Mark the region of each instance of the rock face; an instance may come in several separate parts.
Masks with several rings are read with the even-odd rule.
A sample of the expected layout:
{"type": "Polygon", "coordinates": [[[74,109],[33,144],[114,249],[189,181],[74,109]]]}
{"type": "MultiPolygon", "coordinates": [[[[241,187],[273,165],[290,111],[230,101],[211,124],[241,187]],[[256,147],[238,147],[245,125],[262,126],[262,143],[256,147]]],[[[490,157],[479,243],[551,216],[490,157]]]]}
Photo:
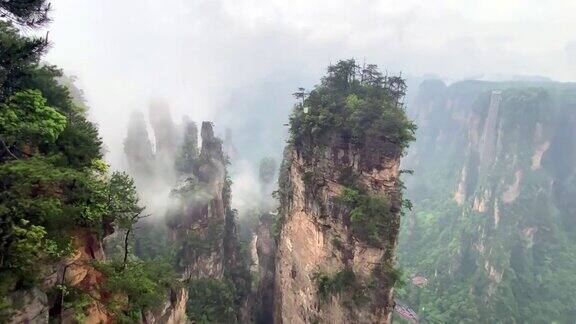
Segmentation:
{"type": "Polygon", "coordinates": [[[93,261],[103,261],[105,257],[102,245],[96,234],[85,231],[78,231],[73,236],[73,243],[74,251],[71,256],[57,263],[40,265],[38,271],[42,274],[43,282],[37,287],[27,290],[18,290],[9,297],[14,305],[21,305],[12,316],[11,323],[48,323],[48,318],[56,318],[65,323],[74,323],[74,313],[71,309],[67,309],[57,300],[48,300],[47,292],[54,290],[57,285],[66,285],[94,297],[90,304],[85,307],[85,323],[109,323],[115,318],[109,313],[100,301],[105,301],[109,296],[99,288],[103,280],[103,274],[92,265],[93,261]]]}
{"type": "Polygon", "coordinates": [[[284,220],[277,247],[275,283],[275,323],[388,323],[391,319],[393,285],[385,279],[372,281],[374,274],[385,264],[393,264],[399,227],[400,194],[398,188],[399,164],[400,152],[391,146],[385,154],[376,154],[367,150],[361,150],[338,136],[334,136],[322,154],[308,157],[298,145],[287,147],[280,182],[280,191],[284,193],[281,201],[284,220]],[[350,226],[350,210],[335,201],[344,188],[339,179],[351,172],[358,174],[358,180],[374,195],[385,197],[390,201],[393,221],[383,245],[376,247],[360,241],[353,235],[350,226]],[[324,300],[318,293],[318,275],[324,273],[331,275],[347,270],[352,270],[358,282],[373,282],[376,286],[373,290],[362,285],[353,288],[365,290],[365,296],[355,301],[354,291],[343,291],[324,300]]]}
{"type": "MultiPolygon", "coordinates": [[[[177,269],[182,275],[182,279],[185,284],[193,282],[220,282],[236,292],[234,307],[239,309],[245,298],[243,294],[250,280],[244,276],[248,271],[248,256],[241,255],[236,224],[236,213],[231,207],[231,182],[226,172],[227,159],[223,152],[222,141],[214,135],[212,122],[203,122],[200,130],[201,142],[200,154],[194,158],[179,160],[190,164],[187,166],[182,164],[179,170],[180,180],[171,193],[171,204],[166,216],[166,223],[168,227],[169,239],[176,251],[177,269]]],[[[185,306],[188,299],[186,295],[179,299],[185,306]]],[[[198,142],[184,139],[185,144],[192,145],[198,142]]],[[[241,315],[235,310],[234,315],[226,320],[233,321],[232,317],[241,315]]],[[[186,133],[196,137],[196,131],[186,133]]],[[[179,307],[173,306],[174,311],[178,311],[179,307]]],[[[194,151],[189,147],[184,149],[188,151],[194,151]]],[[[180,303],[172,301],[172,306],[180,303]]],[[[210,301],[197,301],[201,303],[210,301]]]]}
{"type": "Polygon", "coordinates": [[[12,314],[11,323],[26,323],[37,324],[48,323],[49,315],[49,308],[47,295],[44,292],[37,288],[33,288],[29,290],[21,290],[14,293],[10,296],[10,301],[15,305],[21,305],[22,307],[18,309],[12,314]]]}
{"type": "MultiPolygon", "coordinates": [[[[153,103],[150,108],[150,123],[154,132],[155,150],[150,154],[146,153],[151,150],[149,142],[126,151],[130,162],[142,155],[152,155],[151,172],[138,172],[138,164],[130,163],[131,173],[135,175],[140,191],[145,194],[144,203],[151,206],[151,212],[165,217],[160,223],[146,225],[161,228],[157,231],[158,235],[166,235],[166,241],[150,245],[150,233],[140,234],[143,240],[139,250],[147,257],[159,246],[175,252],[175,270],[181,277],[184,288],[174,288],[165,304],[142,314],[146,323],[184,322],[189,296],[189,286],[207,284],[218,285],[235,292],[233,305],[225,309],[227,322],[239,313],[240,305],[245,302],[244,292],[249,284],[248,271],[249,258],[244,256],[238,238],[236,223],[236,211],[231,208],[231,183],[226,170],[228,158],[224,153],[222,140],[215,136],[212,122],[203,122],[199,131],[194,121],[184,118],[182,127],[176,127],[171,118],[167,106],[160,103],[153,103]],[[158,202],[163,201],[161,195],[164,188],[171,188],[167,204],[158,202]],[[198,147],[199,139],[199,134],[202,146],[198,147]],[[161,229],[166,225],[165,232],[161,229]]],[[[192,301],[194,312],[193,319],[197,319],[205,315],[196,312],[215,310],[201,304],[209,297],[202,297],[192,301]]],[[[147,136],[141,129],[146,129],[141,116],[131,123],[140,134],[147,136]]],[[[136,142],[141,144],[142,140],[131,137],[136,131],[129,132],[126,143],[136,142]]],[[[211,293],[204,291],[195,291],[195,293],[211,293]]],[[[250,317],[246,311],[246,318],[250,317]]],[[[162,251],[167,254],[172,252],[162,251]]]]}
{"type": "Polygon", "coordinates": [[[143,314],[143,322],[146,324],[158,323],[159,324],[177,324],[186,323],[186,305],[188,298],[188,293],[186,289],[180,288],[170,292],[170,297],[163,306],[156,310],[152,311],[148,311],[143,314]]]}
{"type": "Polygon", "coordinates": [[[573,297],[563,296],[555,287],[559,285],[571,290],[576,287],[576,277],[566,274],[576,270],[575,254],[564,249],[575,245],[574,208],[568,193],[575,193],[575,144],[573,137],[576,126],[575,109],[576,85],[556,83],[498,83],[474,81],[459,82],[447,87],[439,81],[430,80],[422,83],[418,95],[410,105],[412,115],[419,125],[418,140],[406,157],[404,167],[415,170],[415,176],[408,179],[408,197],[413,201],[416,213],[410,216],[410,226],[401,238],[400,261],[415,274],[422,274],[429,280],[426,287],[411,286],[408,293],[414,308],[424,307],[436,316],[429,319],[438,322],[468,320],[486,322],[564,322],[574,314],[573,297]],[[454,303],[455,295],[467,312],[451,310],[448,306],[454,303]]]}
{"type": "Polygon", "coordinates": [[[253,294],[252,311],[253,322],[260,323],[273,323],[274,319],[274,297],[276,249],[276,244],[273,232],[274,215],[268,213],[261,216],[255,232],[254,243],[255,254],[254,261],[256,269],[254,271],[259,279],[256,290],[253,294]]]}
{"type": "Polygon", "coordinates": [[[199,158],[194,167],[193,172],[184,176],[172,193],[173,199],[172,208],[167,216],[171,239],[182,244],[179,257],[184,278],[205,278],[222,279],[224,266],[224,237],[226,218],[226,211],[230,209],[229,201],[229,190],[226,179],[223,153],[221,141],[214,136],[212,123],[204,122],[201,129],[202,146],[199,158]]]}

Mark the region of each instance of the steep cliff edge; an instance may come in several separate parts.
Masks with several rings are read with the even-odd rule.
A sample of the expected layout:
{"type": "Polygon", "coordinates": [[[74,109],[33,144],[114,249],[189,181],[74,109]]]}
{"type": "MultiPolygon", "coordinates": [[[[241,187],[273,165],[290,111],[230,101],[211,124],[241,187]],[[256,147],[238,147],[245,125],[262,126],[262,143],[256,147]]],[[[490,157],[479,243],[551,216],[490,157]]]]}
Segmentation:
{"type": "Polygon", "coordinates": [[[466,320],[486,322],[566,322],[574,316],[576,277],[570,274],[576,270],[574,248],[574,211],[570,196],[575,192],[574,143],[576,92],[575,84],[465,81],[446,87],[440,80],[423,82],[411,111],[419,126],[418,140],[409,153],[403,166],[414,170],[416,175],[409,180],[407,194],[414,204],[414,211],[401,237],[400,260],[412,276],[412,284],[401,294],[429,320],[438,322],[466,320]]]}
{"type": "Polygon", "coordinates": [[[279,184],[281,228],[277,241],[275,284],[275,322],[280,323],[374,323],[390,322],[393,303],[393,287],[398,278],[394,266],[402,203],[399,164],[403,149],[412,138],[414,127],[406,118],[400,100],[404,92],[404,82],[399,78],[385,78],[377,72],[375,65],[358,72],[354,61],[344,61],[328,68],[329,73],[311,93],[301,95],[302,103],[297,105],[291,118],[292,144],[286,148],[279,184]]]}

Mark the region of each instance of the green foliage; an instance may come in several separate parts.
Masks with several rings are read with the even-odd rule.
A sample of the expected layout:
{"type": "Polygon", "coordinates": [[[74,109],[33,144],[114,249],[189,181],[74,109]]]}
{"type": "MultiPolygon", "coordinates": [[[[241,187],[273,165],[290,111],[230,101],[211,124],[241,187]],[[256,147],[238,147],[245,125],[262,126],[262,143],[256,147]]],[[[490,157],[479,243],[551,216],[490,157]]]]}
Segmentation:
{"type": "Polygon", "coordinates": [[[0,165],[0,180],[3,190],[0,196],[0,212],[6,224],[13,223],[18,223],[23,219],[46,227],[50,230],[65,227],[63,223],[88,223],[91,217],[89,213],[84,212],[97,210],[104,203],[94,204],[92,194],[100,189],[100,182],[91,175],[71,169],[58,167],[54,165],[55,158],[33,158],[26,160],[15,160],[0,165]]]}
{"type": "Polygon", "coordinates": [[[327,302],[333,295],[339,295],[344,306],[349,307],[358,307],[369,300],[367,298],[371,288],[369,284],[364,283],[354,272],[351,268],[345,268],[333,274],[329,274],[321,272],[315,274],[313,278],[316,284],[318,296],[321,302],[327,302]]]}
{"type": "Polygon", "coordinates": [[[406,285],[406,281],[403,278],[403,271],[397,268],[392,264],[390,260],[383,260],[374,268],[373,274],[377,281],[379,285],[390,287],[402,288],[406,285]]]}
{"type": "Polygon", "coordinates": [[[196,323],[237,323],[235,308],[235,292],[233,286],[230,282],[216,279],[197,279],[191,281],[188,286],[189,296],[188,302],[186,308],[186,313],[189,319],[196,323]]]}
{"type": "Polygon", "coordinates": [[[402,106],[401,100],[405,93],[405,81],[397,77],[384,77],[377,70],[376,65],[370,65],[361,71],[354,60],[339,61],[336,65],[328,67],[328,73],[322,80],[321,84],[311,91],[301,104],[297,104],[290,118],[290,128],[293,141],[299,146],[303,146],[308,153],[315,147],[326,145],[332,136],[336,134],[342,138],[348,140],[358,146],[382,153],[391,153],[400,152],[406,148],[409,142],[414,140],[415,125],[408,119],[402,106]],[[397,147],[391,151],[391,147],[397,147]]]}
{"type": "MultiPolygon", "coordinates": [[[[450,85],[450,96],[444,100],[466,102],[469,106],[458,104],[446,111],[445,101],[441,100],[426,124],[435,126],[422,129],[424,136],[419,134],[417,179],[407,187],[415,207],[400,237],[399,261],[410,274],[428,277],[428,284],[423,287],[409,285],[396,291],[397,295],[413,306],[420,315],[430,322],[550,323],[568,323],[575,315],[576,259],[573,231],[561,221],[563,213],[574,215],[567,205],[573,195],[563,196],[563,190],[571,191],[574,172],[572,151],[568,134],[557,131],[567,119],[573,120],[573,101],[566,102],[558,93],[576,93],[573,86],[551,83],[538,88],[517,84],[485,83],[465,92],[450,85]],[[467,154],[469,129],[456,127],[456,116],[464,110],[473,108],[475,113],[483,119],[487,119],[491,89],[501,89],[502,99],[497,117],[498,138],[493,165],[482,165],[478,158],[467,154]],[[544,155],[542,169],[532,170],[533,156],[540,139],[558,138],[550,142],[550,147],[544,155]],[[460,206],[454,200],[454,189],[460,180],[463,165],[467,168],[466,199],[460,206]],[[517,199],[504,204],[501,199],[520,169],[522,173],[517,199]],[[480,197],[486,200],[486,210],[480,212],[473,209],[474,200],[480,197]],[[438,129],[450,140],[432,149],[426,147],[438,141],[438,129]]],[[[423,103],[426,109],[439,98],[433,98],[423,103]]]]}
{"type": "Polygon", "coordinates": [[[17,84],[21,79],[23,75],[23,70],[26,70],[29,66],[37,63],[44,52],[47,44],[41,38],[31,38],[19,35],[17,30],[10,22],[0,21],[0,56],[2,59],[0,62],[0,100],[4,100],[8,96],[18,89],[17,84]]]}
{"type": "MultiPolygon", "coordinates": [[[[62,257],[70,252],[70,235],[73,230],[84,229],[100,231],[105,218],[111,218],[105,199],[107,186],[101,171],[91,164],[100,157],[101,143],[94,125],[86,121],[83,111],[76,107],[67,88],[58,84],[58,78],[63,75],[56,67],[42,66],[38,63],[48,44],[43,39],[21,36],[11,23],[2,21],[0,27],[0,119],[0,203],[0,296],[4,296],[18,287],[26,287],[34,284],[39,274],[38,265],[62,257]]],[[[44,1],[26,1],[4,2],[0,6],[0,11],[4,17],[21,24],[35,26],[42,22],[39,15],[45,5],[44,1]]]]}
{"type": "Polygon", "coordinates": [[[97,127],[86,119],[82,114],[77,113],[73,113],[68,116],[68,123],[54,145],[49,145],[49,151],[61,152],[60,156],[61,160],[59,164],[63,165],[67,165],[74,168],[90,168],[93,161],[98,160],[102,158],[101,148],[102,142],[99,137],[97,127]]]}
{"type": "Polygon", "coordinates": [[[345,187],[340,195],[336,197],[335,201],[345,205],[350,208],[350,225],[355,237],[369,244],[376,246],[381,246],[386,243],[389,231],[395,224],[395,216],[391,209],[388,199],[382,196],[377,196],[363,193],[358,189],[345,187]]]}
{"type": "Polygon", "coordinates": [[[0,164],[0,186],[4,189],[0,194],[0,217],[4,220],[0,226],[0,254],[1,258],[0,271],[2,278],[11,278],[10,273],[15,275],[15,282],[24,285],[33,284],[38,274],[37,264],[42,261],[60,257],[70,253],[70,233],[78,228],[82,228],[98,232],[105,222],[121,221],[126,208],[134,201],[134,191],[127,193],[126,188],[118,185],[118,174],[111,177],[115,180],[110,183],[98,173],[88,173],[69,168],[59,167],[54,164],[57,158],[38,158],[23,160],[15,160],[0,164]],[[117,209],[120,205],[124,209],[117,209]]]}
{"type": "MultiPolygon", "coordinates": [[[[4,58],[0,61],[0,111],[3,121],[0,125],[4,126],[0,136],[5,141],[16,140],[32,149],[36,149],[36,145],[43,143],[39,148],[41,154],[51,155],[59,154],[61,159],[60,164],[77,168],[90,166],[92,160],[101,158],[101,142],[95,126],[86,120],[83,103],[76,103],[66,85],[59,84],[58,80],[64,77],[62,72],[54,66],[39,65],[40,56],[43,54],[46,43],[41,39],[20,36],[17,29],[13,28],[10,23],[0,22],[0,57],[4,58]],[[26,142],[27,138],[21,138],[22,134],[32,139],[36,143],[26,142]]],[[[0,150],[0,157],[6,158],[7,154],[2,146],[0,150]]]]}
{"type": "Polygon", "coordinates": [[[36,279],[35,275],[37,270],[37,261],[43,257],[55,257],[60,256],[63,252],[59,250],[56,242],[46,237],[46,231],[42,226],[30,225],[27,221],[22,219],[18,225],[13,224],[9,235],[11,242],[5,252],[6,260],[3,265],[6,271],[18,274],[21,278],[27,280],[29,284],[36,279]]]}
{"type": "Polygon", "coordinates": [[[176,252],[175,261],[179,263],[176,265],[180,268],[185,268],[187,262],[191,260],[195,260],[198,256],[212,253],[221,245],[224,235],[224,230],[225,228],[223,220],[213,218],[209,220],[206,232],[204,232],[197,230],[190,230],[184,239],[176,248],[176,252]]]}
{"type": "Polygon", "coordinates": [[[108,206],[109,212],[113,217],[120,229],[126,230],[131,229],[138,219],[137,216],[145,209],[139,205],[139,199],[133,179],[129,175],[124,172],[114,172],[111,176],[108,182],[108,206]]]}
{"type": "MultiPolygon", "coordinates": [[[[102,162],[101,143],[96,126],[86,119],[86,107],[79,90],[73,86],[73,78],[66,78],[57,67],[40,64],[40,59],[48,44],[45,39],[21,36],[11,22],[34,28],[47,21],[48,4],[42,0],[0,1],[0,15],[10,22],[0,21],[0,130],[0,221],[0,316],[10,313],[10,306],[4,297],[16,290],[33,286],[42,274],[40,265],[57,261],[71,252],[71,233],[79,231],[98,234],[114,224],[123,229],[131,228],[141,210],[132,178],[122,173],[107,174],[107,165],[102,162]]],[[[126,265],[108,264],[100,265],[107,278],[105,285],[114,295],[128,297],[115,299],[119,313],[118,320],[132,322],[139,317],[141,309],[161,304],[170,285],[176,281],[170,267],[163,263],[133,261],[126,265]]],[[[60,294],[63,298],[63,307],[74,310],[77,322],[82,322],[84,313],[92,298],[82,291],[87,287],[68,287],[60,284],[60,294]]]]}
{"type": "Polygon", "coordinates": [[[66,118],[52,107],[47,106],[47,101],[38,90],[24,90],[9,97],[6,103],[0,105],[0,136],[5,143],[9,146],[17,145],[21,147],[24,145],[36,145],[43,144],[43,141],[54,142],[62,132],[66,125],[66,118]]]}
{"type": "Polygon", "coordinates": [[[108,303],[108,308],[116,314],[120,322],[134,322],[140,320],[142,310],[156,308],[164,303],[170,289],[178,285],[177,277],[170,264],[158,261],[129,261],[125,266],[120,262],[101,262],[95,263],[96,268],[104,273],[105,279],[103,285],[103,289],[112,293],[112,298],[108,303]]]}
{"type": "Polygon", "coordinates": [[[338,238],[337,237],[332,240],[332,245],[338,250],[342,250],[344,246],[342,241],[338,238]]]}
{"type": "Polygon", "coordinates": [[[66,285],[58,285],[57,288],[60,292],[63,297],[63,307],[72,310],[74,316],[74,320],[80,323],[85,322],[86,316],[87,308],[92,304],[93,300],[88,294],[77,288],[66,285]]]}

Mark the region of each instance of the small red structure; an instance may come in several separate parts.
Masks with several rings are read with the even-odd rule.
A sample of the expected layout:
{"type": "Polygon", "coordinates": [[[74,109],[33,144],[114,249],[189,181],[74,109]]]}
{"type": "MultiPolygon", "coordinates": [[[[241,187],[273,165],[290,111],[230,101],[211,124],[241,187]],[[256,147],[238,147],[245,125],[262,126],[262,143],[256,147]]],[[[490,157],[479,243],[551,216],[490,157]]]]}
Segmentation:
{"type": "Polygon", "coordinates": [[[411,283],[414,285],[418,287],[423,287],[427,285],[427,278],[426,278],[422,276],[416,276],[411,278],[411,283]]]}

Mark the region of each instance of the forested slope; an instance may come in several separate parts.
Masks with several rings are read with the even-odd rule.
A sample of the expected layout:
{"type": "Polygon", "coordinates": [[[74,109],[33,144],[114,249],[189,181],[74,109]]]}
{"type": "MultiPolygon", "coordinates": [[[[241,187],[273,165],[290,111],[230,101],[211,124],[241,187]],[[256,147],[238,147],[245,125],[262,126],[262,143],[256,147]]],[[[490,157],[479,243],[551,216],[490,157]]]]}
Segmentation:
{"type": "Polygon", "coordinates": [[[573,140],[576,129],[576,85],[567,83],[494,82],[464,81],[447,86],[439,80],[429,80],[422,83],[414,102],[409,103],[410,111],[419,126],[416,143],[406,158],[404,167],[415,171],[414,175],[407,178],[408,196],[413,202],[414,210],[403,221],[399,258],[408,276],[408,286],[399,293],[430,322],[506,322],[529,323],[567,322],[575,316],[576,261],[573,194],[576,188],[575,176],[576,146],[573,140]]]}

